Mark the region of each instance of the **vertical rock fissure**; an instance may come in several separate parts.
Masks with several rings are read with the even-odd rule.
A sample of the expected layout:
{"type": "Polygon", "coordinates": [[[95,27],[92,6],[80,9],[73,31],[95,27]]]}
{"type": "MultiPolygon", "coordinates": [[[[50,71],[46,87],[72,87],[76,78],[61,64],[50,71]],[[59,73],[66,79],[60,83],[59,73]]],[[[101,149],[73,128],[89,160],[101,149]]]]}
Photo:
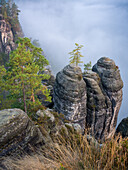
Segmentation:
{"type": "Polygon", "coordinates": [[[87,86],[87,107],[87,126],[91,127],[90,131],[92,135],[94,135],[96,139],[100,139],[102,141],[107,138],[109,138],[114,135],[119,109],[122,101],[122,91],[123,83],[121,79],[118,67],[115,65],[114,61],[108,58],[104,57],[102,57],[102,58],[98,60],[97,64],[94,65],[92,71],[88,72],[84,77],[84,80],[87,86]],[[95,117],[94,116],[94,110],[92,106],[94,101],[96,106],[95,117]]]}

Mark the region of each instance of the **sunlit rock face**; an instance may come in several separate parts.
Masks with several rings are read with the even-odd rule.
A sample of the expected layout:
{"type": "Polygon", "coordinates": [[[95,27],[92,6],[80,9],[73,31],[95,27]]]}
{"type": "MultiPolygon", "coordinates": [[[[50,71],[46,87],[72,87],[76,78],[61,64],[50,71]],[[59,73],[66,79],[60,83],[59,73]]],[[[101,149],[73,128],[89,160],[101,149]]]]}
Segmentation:
{"type": "Polygon", "coordinates": [[[11,53],[9,52],[15,48],[14,38],[11,28],[10,24],[3,19],[2,15],[0,15],[0,48],[1,46],[0,51],[1,52],[8,54],[11,53]]]}
{"type": "Polygon", "coordinates": [[[54,104],[55,109],[60,113],[62,113],[64,114],[66,119],[71,121],[72,122],[79,123],[83,129],[85,128],[86,110],[86,97],[87,99],[86,92],[86,85],[82,77],[82,72],[80,68],[69,65],[67,65],[64,69],[57,74],[56,79],[54,86],[53,98],[54,104]]]}
{"type": "Polygon", "coordinates": [[[21,28],[20,23],[16,23],[18,24],[18,28],[19,29],[15,30],[14,29],[10,24],[10,23],[5,20],[1,14],[0,15],[0,52],[7,54],[8,54],[13,50],[15,49],[16,45],[15,46],[15,41],[16,37],[23,37],[23,33],[21,28]]]}
{"type": "Polygon", "coordinates": [[[121,104],[122,100],[122,91],[123,83],[121,79],[120,74],[118,67],[118,66],[115,65],[114,61],[108,58],[104,57],[102,57],[93,67],[92,72],[87,73],[84,75],[84,79],[86,83],[87,89],[87,109],[86,126],[88,130],[91,135],[95,136],[96,139],[100,139],[101,141],[107,138],[109,138],[113,136],[115,132],[116,122],[117,124],[117,118],[121,104]]]}

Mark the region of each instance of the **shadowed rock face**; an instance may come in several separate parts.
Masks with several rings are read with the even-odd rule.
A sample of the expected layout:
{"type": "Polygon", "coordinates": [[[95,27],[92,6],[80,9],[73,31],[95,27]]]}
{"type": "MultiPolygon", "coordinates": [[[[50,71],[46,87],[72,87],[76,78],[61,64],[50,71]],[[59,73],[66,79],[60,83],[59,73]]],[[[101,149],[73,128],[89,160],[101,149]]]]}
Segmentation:
{"type": "Polygon", "coordinates": [[[54,104],[55,109],[60,113],[63,113],[67,119],[73,122],[78,123],[82,126],[83,130],[85,128],[86,110],[86,85],[84,81],[83,81],[81,69],[79,67],[75,67],[70,65],[68,65],[61,71],[57,74],[56,79],[54,86],[53,98],[54,104]]]}
{"type": "Polygon", "coordinates": [[[25,150],[29,150],[29,146],[34,146],[40,143],[41,142],[43,142],[43,137],[40,131],[28,117],[26,113],[19,109],[7,109],[0,111],[0,156],[6,155],[11,153],[21,153],[25,150]]]}
{"type": "Polygon", "coordinates": [[[118,113],[121,105],[122,99],[122,91],[123,83],[121,79],[119,70],[117,66],[115,65],[114,61],[108,58],[104,57],[100,59],[99,59],[96,65],[93,66],[93,72],[86,73],[84,76],[84,79],[86,83],[87,89],[87,110],[86,125],[91,135],[95,136],[96,139],[104,140],[105,138],[109,138],[113,136],[115,132],[115,128],[116,126],[118,113]]]}
{"type": "Polygon", "coordinates": [[[123,138],[124,137],[128,137],[128,117],[126,118],[124,118],[118,126],[116,132],[121,134],[123,138]]]}

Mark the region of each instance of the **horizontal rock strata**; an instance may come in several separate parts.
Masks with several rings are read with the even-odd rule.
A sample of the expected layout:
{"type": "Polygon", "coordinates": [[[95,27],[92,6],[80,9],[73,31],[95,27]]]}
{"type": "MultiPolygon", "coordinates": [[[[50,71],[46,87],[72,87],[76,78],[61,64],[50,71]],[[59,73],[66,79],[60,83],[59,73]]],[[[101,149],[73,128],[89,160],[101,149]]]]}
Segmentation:
{"type": "Polygon", "coordinates": [[[84,81],[83,81],[81,69],[79,67],[75,67],[70,65],[67,65],[64,69],[57,74],[56,79],[54,86],[53,98],[54,104],[55,109],[60,113],[62,113],[64,114],[66,119],[71,121],[72,122],[78,123],[82,126],[83,130],[85,128],[86,110],[86,85],[84,81]]]}
{"type": "Polygon", "coordinates": [[[115,65],[114,61],[108,58],[104,57],[100,59],[99,59],[96,65],[93,66],[93,72],[89,72],[84,75],[84,79],[86,83],[87,87],[87,110],[86,125],[91,135],[95,136],[96,139],[104,140],[105,138],[109,138],[114,135],[116,126],[118,113],[121,105],[122,99],[122,91],[123,83],[121,79],[119,70],[117,66],[115,65]]]}

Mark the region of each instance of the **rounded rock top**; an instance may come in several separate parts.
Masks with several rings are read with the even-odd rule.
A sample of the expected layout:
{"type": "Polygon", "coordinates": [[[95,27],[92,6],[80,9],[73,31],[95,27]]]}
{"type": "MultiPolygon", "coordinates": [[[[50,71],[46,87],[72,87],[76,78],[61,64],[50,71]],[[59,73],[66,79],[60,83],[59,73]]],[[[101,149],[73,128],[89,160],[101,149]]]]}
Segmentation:
{"type": "Polygon", "coordinates": [[[0,113],[0,127],[4,125],[5,123],[9,123],[12,119],[13,118],[15,118],[22,114],[23,115],[25,116],[25,114],[22,110],[18,109],[3,109],[5,110],[1,110],[0,113]]]}
{"type": "Polygon", "coordinates": [[[99,59],[97,63],[97,65],[105,68],[108,69],[112,68],[116,66],[114,61],[111,59],[107,57],[103,57],[99,59]]]}

